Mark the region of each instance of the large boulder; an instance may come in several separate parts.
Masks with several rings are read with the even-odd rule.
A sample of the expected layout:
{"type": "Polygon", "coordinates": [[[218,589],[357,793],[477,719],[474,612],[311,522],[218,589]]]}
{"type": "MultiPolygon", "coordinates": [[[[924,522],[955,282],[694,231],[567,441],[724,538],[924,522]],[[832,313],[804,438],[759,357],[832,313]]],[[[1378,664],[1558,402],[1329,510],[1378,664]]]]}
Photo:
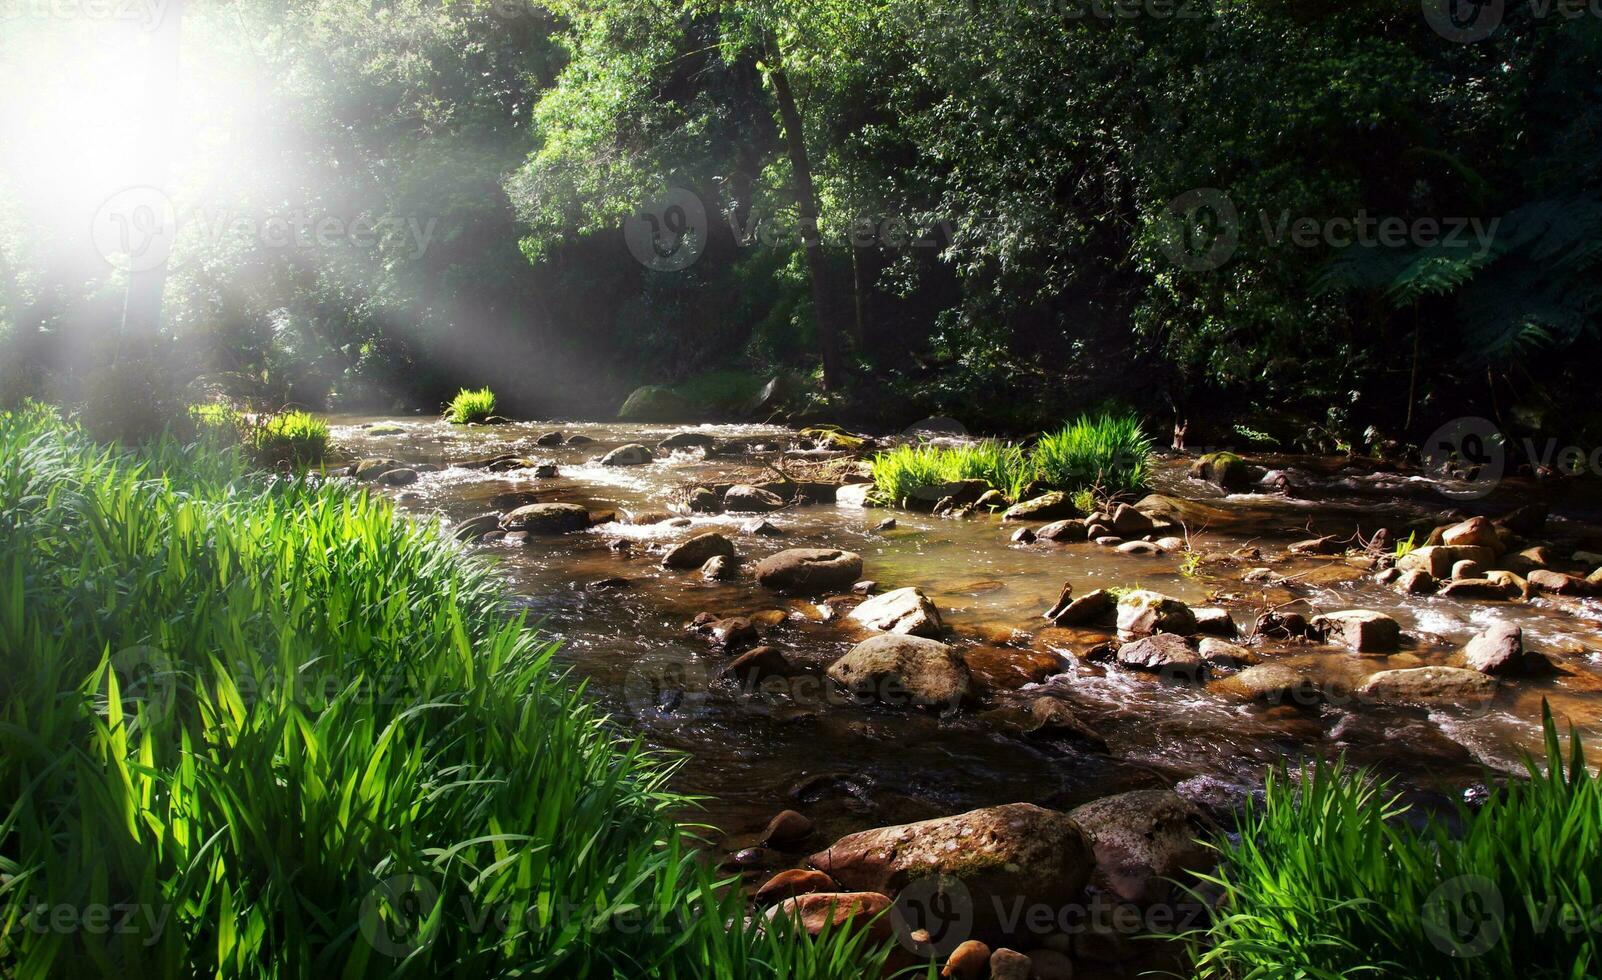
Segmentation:
{"type": "Polygon", "coordinates": [[[1284,664],[1271,662],[1250,668],[1219,683],[1220,689],[1248,700],[1279,706],[1313,708],[1322,704],[1326,696],[1324,687],[1318,679],[1306,671],[1284,664]]]}
{"type": "Polygon", "coordinates": [[[1438,580],[1450,580],[1455,565],[1463,561],[1472,561],[1484,568],[1496,567],[1497,553],[1488,547],[1438,545],[1417,548],[1397,560],[1396,567],[1404,573],[1415,570],[1425,571],[1438,580]]]}
{"type": "Polygon", "coordinates": [[[1122,645],[1117,654],[1117,662],[1126,668],[1161,674],[1165,677],[1195,681],[1200,679],[1203,669],[1201,656],[1181,637],[1170,633],[1161,633],[1122,645]]]}
{"type": "Polygon", "coordinates": [[[758,582],[765,587],[783,592],[808,593],[848,589],[861,578],[863,567],[861,556],[852,553],[838,550],[818,549],[791,549],[771,556],[758,564],[755,571],[758,582]]]}
{"type": "Polygon", "coordinates": [[[693,412],[689,402],[670,389],[662,386],[645,386],[635,390],[622,405],[618,413],[620,419],[643,422],[668,422],[688,418],[693,412]]]}
{"type": "Polygon", "coordinates": [[[858,698],[899,706],[955,708],[970,694],[971,680],[967,666],[952,648],[935,640],[898,634],[883,634],[860,643],[827,669],[829,678],[858,698]]]}
{"type": "Polygon", "coordinates": [[[1072,598],[1069,590],[1065,589],[1064,594],[1058,605],[1047,613],[1046,617],[1059,626],[1080,626],[1095,625],[1112,619],[1117,612],[1118,601],[1113,592],[1106,590],[1097,590],[1077,598],[1072,598]]]}
{"type": "Polygon", "coordinates": [[[1073,519],[1084,516],[1068,494],[1060,492],[1050,492],[1036,498],[1019,503],[1005,512],[1003,516],[1003,522],[1032,521],[1054,522],[1073,519]]]}
{"type": "Polygon", "coordinates": [[[903,588],[870,599],[852,611],[849,618],[870,630],[932,638],[938,638],[945,630],[938,610],[932,601],[921,591],[915,588],[903,588]]]}
{"type": "Polygon", "coordinates": [[[1363,653],[1378,653],[1395,651],[1399,645],[1401,630],[1396,620],[1383,614],[1365,610],[1347,610],[1316,617],[1312,623],[1313,632],[1328,643],[1341,645],[1354,652],[1363,653]]]}
{"type": "Polygon", "coordinates": [[[662,561],[663,566],[670,569],[685,570],[702,568],[707,562],[717,557],[732,558],[737,554],[733,543],[722,534],[715,532],[710,532],[699,535],[679,544],[668,551],[662,561]]]}
{"type": "Polygon", "coordinates": [[[1360,696],[1377,702],[1474,707],[1483,706],[1496,692],[1497,680],[1475,670],[1440,666],[1426,667],[1383,671],[1372,676],[1359,689],[1360,696]]]}
{"type": "Polygon", "coordinates": [[[703,432],[686,431],[674,434],[658,442],[658,448],[669,451],[684,449],[710,449],[716,445],[716,438],[710,434],[703,432]]]}
{"type": "Polygon", "coordinates": [[[1202,842],[1217,835],[1218,830],[1196,805],[1168,790],[1151,790],[1126,793],[1104,798],[1074,809],[1069,814],[1089,836],[1098,864],[1091,881],[1115,899],[1144,905],[1167,900],[1178,887],[1173,883],[1207,871],[1215,864],[1214,853],[1202,842]]]}
{"type": "Polygon", "coordinates": [[[638,444],[630,444],[615,449],[605,455],[601,460],[602,466],[615,467],[644,465],[653,462],[656,458],[655,454],[646,446],[638,444]]]}
{"type": "Polygon", "coordinates": [[[1138,590],[1127,593],[1119,599],[1117,625],[1120,632],[1138,636],[1165,633],[1188,636],[1197,632],[1196,619],[1189,607],[1178,600],[1147,590],[1138,590]]]}
{"type": "Polygon", "coordinates": [[[782,509],[786,503],[780,496],[770,491],[749,485],[737,485],[729,489],[724,495],[723,506],[725,511],[731,513],[768,513],[782,509]]]}
{"type": "MultiPolygon", "coordinates": [[[[1000,930],[1012,911],[1037,906],[1060,909],[1079,900],[1095,866],[1095,854],[1083,829],[1067,814],[1020,802],[911,824],[874,829],[850,835],[807,859],[810,865],[831,875],[845,887],[894,895],[914,881],[940,874],[960,879],[972,898],[975,931],[984,934],[1000,930]]],[[[1028,928],[1021,921],[1014,928],[1028,928]]]]}
{"type": "Polygon", "coordinates": [[[1576,576],[1546,569],[1536,569],[1526,577],[1532,592],[1573,597],[1589,596],[1596,593],[1596,587],[1586,579],[1576,576]]]}
{"type": "Polygon", "coordinates": [[[551,535],[564,534],[586,529],[591,526],[591,516],[587,509],[579,505],[564,503],[537,503],[514,510],[505,516],[502,523],[503,529],[509,532],[522,532],[538,535],[551,535]]]}
{"type": "Polygon", "coordinates": [[[1210,482],[1227,491],[1238,492],[1251,488],[1257,481],[1256,469],[1240,456],[1225,451],[1201,456],[1189,471],[1192,478],[1210,482]]]}

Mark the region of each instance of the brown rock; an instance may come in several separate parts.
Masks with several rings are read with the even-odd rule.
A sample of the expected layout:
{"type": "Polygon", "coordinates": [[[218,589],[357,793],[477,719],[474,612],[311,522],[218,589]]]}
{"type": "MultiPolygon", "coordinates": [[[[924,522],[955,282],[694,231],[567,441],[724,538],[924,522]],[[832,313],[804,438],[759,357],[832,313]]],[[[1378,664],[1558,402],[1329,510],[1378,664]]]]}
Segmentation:
{"type": "Polygon", "coordinates": [[[672,548],[663,558],[662,565],[667,568],[681,570],[698,569],[704,567],[707,562],[716,557],[733,558],[737,552],[732,542],[722,534],[715,532],[709,532],[691,538],[672,548]]]}
{"type": "Polygon", "coordinates": [[[940,976],[946,980],[984,980],[990,970],[990,963],[992,952],[986,944],[977,940],[967,940],[959,945],[948,957],[940,976]]]}
{"type": "Polygon", "coordinates": [[[1184,603],[1152,591],[1138,590],[1127,593],[1119,599],[1117,627],[1121,633],[1140,636],[1166,632],[1188,637],[1196,632],[1196,617],[1184,603]]]}
{"type": "Polygon", "coordinates": [[[1522,629],[1509,623],[1499,623],[1493,625],[1472,639],[1464,650],[1465,660],[1469,668],[1486,674],[1502,676],[1524,674],[1527,668],[1522,629]]]}
{"type": "Polygon", "coordinates": [[[1527,578],[1530,589],[1534,592],[1573,597],[1589,596],[1595,593],[1595,587],[1585,579],[1576,576],[1545,569],[1538,569],[1531,572],[1527,578]]]}
{"type": "Polygon", "coordinates": [[[578,505],[562,503],[538,503],[519,508],[506,515],[502,525],[507,531],[554,535],[563,534],[586,529],[592,525],[588,509],[578,505]]]}
{"type": "Polygon", "coordinates": [[[1010,949],[1003,948],[993,951],[989,964],[991,980],[1033,980],[1033,964],[1028,956],[1010,949]]]}
{"type": "Polygon", "coordinates": [[[829,873],[845,887],[895,893],[917,878],[940,874],[956,876],[972,894],[976,930],[982,934],[1000,926],[998,909],[1012,908],[1017,903],[1041,903],[1057,908],[1079,899],[1096,860],[1081,826],[1065,814],[1029,804],[1010,804],[907,825],[875,829],[847,836],[808,860],[809,865],[829,873]]]}
{"type": "Polygon", "coordinates": [[[1362,653],[1390,652],[1398,648],[1401,632],[1399,624],[1389,616],[1366,610],[1349,610],[1316,617],[1312,623],[1312,629],[1327,642],[1342,645],[1355,652],[1362,653]]]}
{"type": "Polygon", "coordinates": [[[859,555],[838,550],[812,549],[791,549],[769,557],[757,565],[756,574],[759,583],[768,588],[784,592],[813,593],[848,589],[862,577],[862,560],[859,555]]]}
{"type": "Polygon", "coordinates": [[[868,928],[871,939],[878,941],[888,939],[892,930],[888,912],[892,904],[891,899],[882,894],[870,892],[850,893],[807,893],[786,899],[769,909],[767,916],[769,922],[783,917],[795,921],[808,935],[816,937],[827,929],[831,932],[868,928]]]}
{"type": "Polygon", "coordinates": [[[970,676],[966,665],[951,647],[934,640],[897,634],[883,634],[864,641],[829,667],[827,676],[856,697],[903,707],[910,705],[954,709],[969,695],[970,676]]]}
{"type": "Polygon", "coordinates": [[[1066,604],[1061,603],[1047,616],[1058,626],[1092,625],[1112,618],[1117,610],[1117,598],[1108,590],[1096,590],[1066,604]]]}
{"type": "Polygon", "coordinates": [[[1073,810],[1069,814],[1089,836],[1098,863],[1091,882],[1120,900],[1143,904],[1165,900],[1175,890],[1172,881],[1208,870],[1215,863],[1212,852],[1202,843],[1219,832],[1194,804],[1166,789],[1126,793],[1101,799],[1073,810]]]}
{"type": "Polygon", "coordinates": [[[785,849],[806,839],[813,831],[812,821],[799,812],[787,809],[774,816],[767,825],[763,835],[764,844],[781,849],[785,849]]]}
{"type": "Polygon", "coordinates": [[[1494,695],[1497,685],[1495,679],[1473,670],[1440,666],[1383,671],[1370,677],[1358,691],[1361,696],[1382,702],[1459,705],[1469,707],[1481,706],[1494,695]]]}
{"type": "Polygon", "coordinates": [[[760,646],[744,653],[724,668],[723,675],[750,684],[771,676],[788,676],[792,671],[792,665],[781,651],[771,646],[760,646]]]}
{"type": "Polygon", "coordinates": [[[754,897],[758,905],[766,906],[805,894],[837,892],[839,887],[834,880],[822,872],[810,869],[790,869],[777,873],[758,889],[754,897]]]}
{"type": "Polygon", "coordinates": [[[1494,525],[1484,517],[1475,517],[1445,529],[1442,534],[1442,544],[1455,547],[1461,546],[1484,547],[1499,555],[1504,549],[1504,545],[1494,525]]]}
{"type": "Polygon", "coordinates": [[[869,599],[851,612],[848,618],[871,630],[930,638],[937,638],[945,632],[939,611],[931,600],[919,589],[910,587],[897,590],[869,599]]]}
{"type": "Polygon", "coordinates": [[[1227,609],[1215,607],[1205,607],[1192,610],[1196,624],[1196,633],[1227,639],[1239,637],[1239,628],[1227,609]]]}
{"type": "Polygon", "coordinates": [[[1160,674],[1167,678],[1195,681],[1201,678],[1204,665],[1199,654],[1190,648],[1184,638],[1168,633],[1160,633],[1123,645],[1117,653],[1117,662],[1124,667],[1160,674]]]}

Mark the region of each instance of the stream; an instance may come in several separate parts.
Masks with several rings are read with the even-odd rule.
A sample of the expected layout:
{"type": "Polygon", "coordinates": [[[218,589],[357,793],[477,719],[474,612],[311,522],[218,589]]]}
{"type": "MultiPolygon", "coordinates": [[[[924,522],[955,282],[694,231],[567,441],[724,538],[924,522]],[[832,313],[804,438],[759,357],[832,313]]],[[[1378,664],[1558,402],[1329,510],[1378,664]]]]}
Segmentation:
{"type": "MultiPolygon", "coordinates": [[[[1417,523],[1448,523],[1461,506],[1430,481],[1323,458],[1263,458],[1256,461],[1286,473],[1292,492],[1231,495],[1187,476],[1189,458],[1158,460],[1153,491],[1186,501],[1191,548],[1213,558],[1183,575],[1179,556],[1136,557],[1090,543],[1016,545],[999,517],[946,518],[897,510],[811,504],[764,515],[783,537],[743,533],[753,515],[695,515],[688,525],[607,523],[577,534],[476,546],[500,566],[531,620],[563,642],[559,655],[624,730],[686,757],[673,788],[705,799],[691,816],[731,853],[746,845],[775,812],[793,806],[813,820],[823,841],[858,830],[1019,801],[1063,809],[1126,790],[1175,786],[1196,801],[1225,813],[1259,785],[1266,766],[1311,757],[1344,757],[1395,778],[1398,790],[1427,807],[1443,807],[1495,771],[1519,771],[1523,752],[1540,751],[1542,698],[1560,721],[1594,735],[1602,718],[1602,600],[1544,598],[1518,603],[1480,603],[1399,594],[1343,558],[1289,557],[1285,546],[1316,535],[1352,536],[1417,523]],[[1302,598],[1319,613],[1360,607],[1394,616],[1408,635],[1401,652],[1375,656],[1306,648],[1260,649],[1265,658],[1318,662],[1319,670],[1355,684],[1381,669],[1447,663],[1471,637],[1495,620],[1523,627],[1527,644],[1560,667],[1552,677],[1504,682],[1491,705],[1481,710],[1366,706],[1352,711],[1244,704],[1207,686],[1171,682],[1081,658],[1107,632],[1056,628],[1043,618],[1067,581],[1079,596],[1098,588],[1140,586],[1197,606],[1226,605],[1244,634],[1265,606],[1302,598]],[[783,549],[824,546],[857,552],[882,591],[916,585],[933,600],[972,665],[982,664],[992,706],[1027,684],[1046,684],[1107,741],[1109,751],[1011,736],[983,719],[985,706],[946,716],[845,704],[826,689],[821,671],[867,635],[817,600],[781,597],[746,578],[718,583],[660,567],[662,549],[712,529],[727,534],[748,564],[783,549]],[[709,682],[723,660],[685,626],[706,611],[753,618],[766,626],[763,639],[814,674],[778,695],[709,682]],[[1242,574],[1263,565],[1293,582],[1273,588],[1243,584],[1242,574]],[[1261,549],[1260,561],[1228,557],[1244,547],[1261,549]]],[[[663,454],[648,466],[603,467],[603,453],[630,442],[653,446],[686,426],[549,422],[461,428],[429,418],[336,418],[334,442],[356,456],[442,466],[406,488],[382,489],[414,516],[457,520],[534,501],[572,502],[628,520],[668,510],[673,490],[690,485],[765,481],[795,432],[772,426],[722,425],[691,428],[719,439],[771,444],[734,457],[705,459],[698,449],[663,454]],[[505,452],[559,465],[558,478],[536,479],[532,470],[493,473],[451,465],[505,452]],[[553,429],[590,438],[591,444],[542,447],[535,440],[553,429]]],[[[1559,501],[1548,533],[1595,544],[1597,515],[1559,501]]],[[[1540,487],[1511,479],[1471,508],[1493,516],[1534,500],[1540,487]]]]}

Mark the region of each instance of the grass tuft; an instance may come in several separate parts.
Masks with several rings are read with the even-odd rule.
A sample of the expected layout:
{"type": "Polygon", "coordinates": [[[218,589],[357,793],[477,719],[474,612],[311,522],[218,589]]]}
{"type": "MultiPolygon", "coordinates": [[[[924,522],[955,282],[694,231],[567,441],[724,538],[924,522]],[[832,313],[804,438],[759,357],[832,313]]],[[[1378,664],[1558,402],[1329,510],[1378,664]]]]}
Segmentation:
{"type": "Polygon", "coordinates": [[[1073,491],[1095,487],[1109,495],[1137,492],[1148,487],[1153,444],[1136,416],[1105,414],[1095,418],[1082,417],[1057,432],[1042,437],[1033,454],[1039,481],[1058,489],[1073,491]]]}
{"type": "Polygon", "coordinates": [[[444,417],[450,423],[462,425],[483,422],[496,414],[496,395],[486,387],[478,390],[461,389],[446,408],[444,417]]]}
{"type": "Polygon", "coordinates": [[[1292,779],[1282,772],[1269,779],[1264,800],[1249,807],[1237,842],[1221,846],[1221,870],[1210,881],[1225,893],[1210,930],[1192,936],[1198,977],[1291,976],[1325,979],[1358,976],[1406,978],[1539,977],[1578,979],[1602,972],[1602,935],[1597,917],[1602,901],[1602,790],[1587,768],[1578,734],[1571,731],[1571,754],[1566,762],[1549,708],[1545,711],[1546,767],[1529,762],[1529,780],[1509,782],[1478,810],[1460,809],[1455,820],[1404,821],[1406,806],[1370,773],[1320,763],[1292,779]]]}
{"type": "Polygon", "coordinates": [[[1022,449],[992,440],[968,445],[946,446],[935,445],[902,446],[877,455],[873,462],[873,473],[877,494],[886,501],[898,504],[910,499],[918,490],[963,480],[982,479],[1011,499],[1015,499],[1032,478],[1032,470],[1022,449]]]}

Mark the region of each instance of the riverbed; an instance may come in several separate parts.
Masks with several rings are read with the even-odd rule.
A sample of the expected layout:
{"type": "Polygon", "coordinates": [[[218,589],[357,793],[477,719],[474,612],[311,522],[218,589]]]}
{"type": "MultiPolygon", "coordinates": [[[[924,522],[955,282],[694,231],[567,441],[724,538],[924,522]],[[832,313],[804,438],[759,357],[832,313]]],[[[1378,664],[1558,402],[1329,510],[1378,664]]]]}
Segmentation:
{"type": "MultiPolygon", "coordinates": [[[[647,466],[605,467],[599,457],[622,444],[654,445],[687,427],[550,421],[464,428],[427,418],[335,419],[334,441],[357,458],[384,457],[441,467],[408,487],[381,490],[412,516],[449,522],[531,501],[571,502],[619,518],[578,534],[473,546],[502,570],[528,619],[562,644],[559,656],[624,732],[684,756],[674,788],[705,799],[697,815],[714,844],[735,852],[777,811],[793,806],[815,821],[820,841],[855,830],[1024,801],[1061,809],[1131,789],[1171,787],[1224,813],[1259,786],[1268,765],[1342,756],[1380,771],[1416,803],[1442,808],[1494,774],[1521,770],[1523,753],[1540,750],[1542,699],[1560,720],[1594,735],[1602,724],[1602,600],[1544,598],[1510,604],[1400,595],[1346,557],[1289,557],[1285,546],[1321,534],[1366,541],[1375,531],[1513,509],[1549,492],[1532,481],[1507,480],[1489,497],[1473,500],[1424,478],[1338,459],[1282,457],[1258,460],[1285,475],[1286,489],[1232,495],[1187,476],[1189,457],[1159,459],[1152,491],[1187,503],[1189,548],[1207,559],[1191,568],[1178,555],[1130,556],[1090,543],[1020,545],[996,515],[948,518],[907,511],[812,503],[763,516],[783,537],[746,533],[753,515],[680,515],[657,521],[685,486],[771,481],[786,461],[814,461],[828,454],[793,452],[794,431],[774,426],[717,425],[688,430],[752,446],[734,456],[705,458],[699,449],[663,453],[647,466]],[[1144,587],[1197,606],[1224,605],[1244,632],[1266,606],[1301,600],[1310,613],[1359,608],[1393,615],[1408,635],[1402,651],[1380,656],[1272,646],[1261,654],[1293,663],[1316,657],[1320,671],[1355,685],[1381,669],[1450,663],[1464,643],[1494,621],[1511,621],[1559,668],[1552,676],[1504,682],[1489,706],[1429,709],[1370,705],[1309,710],[1244,703],[1210,686],[1179,683],[1084,659],[1098,633],[1056,628],[1043,618],[1067,581],[1079,596],[1098,588],[1144,587]],[[747,578],[717,583],[659,564],[665,548],[712,529],[728,535],[747,564],[790,547],[840,548],[862,555],[865,575],[883,590],[917,586],[936,603],[955,643],[985,665],[991,692],[982,708],[942,714],[843,704],[821,679],[822,670],[864,637],[827,598],[785,598],[747,578]],[[723,659],[685,627],[702,612],[755,618],[764,638],[818,679],[771,693],[713,680],[723,659]],[[1052,690],[1105,739],[1107,748],[1022,739],[986,721],[985,709],[1006,703],[1014,691],[1052,690]],[[558,477],[541,479],[530,468],[496,474],[457,465],[506,452],[557,465],[558,477]],[[1245,584],[1242,575],[1257,565],[1291,580],[1273,588],[1245,584]],[[551,430],[594,440],[578,445],[536,445],[551,430]]],[[[1580,542],[1602,540],[1594,513],[1560,500],[1549,532],[1580,542]]]]}

